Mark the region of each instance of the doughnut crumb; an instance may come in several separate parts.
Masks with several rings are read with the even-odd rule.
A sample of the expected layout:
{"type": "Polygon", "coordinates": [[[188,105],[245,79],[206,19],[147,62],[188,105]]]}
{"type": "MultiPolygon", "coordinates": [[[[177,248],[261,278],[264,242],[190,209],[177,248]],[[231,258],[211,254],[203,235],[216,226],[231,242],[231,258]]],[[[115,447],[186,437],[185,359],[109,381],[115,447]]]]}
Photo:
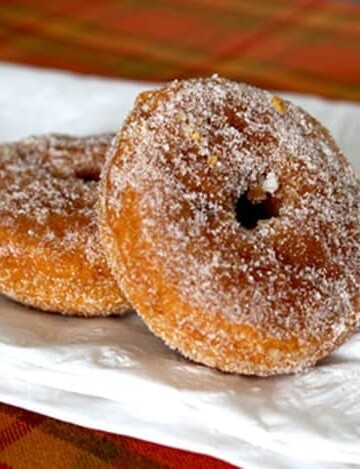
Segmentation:
{"type": "Polygon", "coordinates": [[[284,101],[278,97],[277,96],[273,96],[271,101],[273,105],[277,110],[278,112],[283,113],[286,111],[286,105],[284,101]]]}

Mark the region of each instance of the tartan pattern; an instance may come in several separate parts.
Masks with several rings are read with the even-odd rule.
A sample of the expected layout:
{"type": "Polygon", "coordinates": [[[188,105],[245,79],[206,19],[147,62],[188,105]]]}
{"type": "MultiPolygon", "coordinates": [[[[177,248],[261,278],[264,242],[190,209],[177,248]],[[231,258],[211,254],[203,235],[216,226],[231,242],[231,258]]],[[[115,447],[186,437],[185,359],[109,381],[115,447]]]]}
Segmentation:
{"type": "Polygon", "coordinates": [[[45,2],[41,0],[0,0],[0,59],[108,76],[144,80],[166,80],[217,73],[235,79],[274,89],[285,89],[360,101],[360,4],[344,1],[300,0],[104,0],[45,2]]]}
{"type": "Polygon", "coordinates": [[[170,448],[127,437],[86,429],[11,406],[0,404],[0,469],[65,469],[69,468],[80,469],[116,468],[127,469],[181,469],[185,468],[212,469],[232,469],[234,466],[209,457],[170,448]]]}
{"type": "MultiPolygon", "coordinates": [[[[16,62],[120,78],[161,81],[217,73],[238,80],[269,88],[314,93],[328,97],[360,101],[360,3],[337,0],[103,0],[45,2],[41,0],[0,0],[0,60],[16,62]]],[[[114,468],[135,469],[196,468],[229,469],[233,466],[208,457],[176,450],[130,438],[82,428],[0,403],[0,469],[114,468]]]]}

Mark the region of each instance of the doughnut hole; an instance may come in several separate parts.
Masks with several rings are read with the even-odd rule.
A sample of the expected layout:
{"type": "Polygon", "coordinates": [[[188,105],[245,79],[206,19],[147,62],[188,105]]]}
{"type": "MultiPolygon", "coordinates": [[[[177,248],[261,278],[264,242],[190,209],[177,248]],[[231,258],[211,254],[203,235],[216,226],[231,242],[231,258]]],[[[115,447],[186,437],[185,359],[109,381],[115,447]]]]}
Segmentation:
{"type": "Polygon", "coordinates": [[[256,227],[261,220],[268,220],[279,215],[279,202],[271,193],[263,192],[261,188],[256,188],[254,189],[250,189],[244,193],[237,199],[235,207],[236,219],[241,226],[246,229],[252,229],[256,227]]]}
{"type": "Polygon", "coordinates": [[[82,167],[84,168],[79,168],[75,170],[75,177],[85,182],[95,181],[96,182],[100,181],[100,169],[95,167],[82,167]]]}

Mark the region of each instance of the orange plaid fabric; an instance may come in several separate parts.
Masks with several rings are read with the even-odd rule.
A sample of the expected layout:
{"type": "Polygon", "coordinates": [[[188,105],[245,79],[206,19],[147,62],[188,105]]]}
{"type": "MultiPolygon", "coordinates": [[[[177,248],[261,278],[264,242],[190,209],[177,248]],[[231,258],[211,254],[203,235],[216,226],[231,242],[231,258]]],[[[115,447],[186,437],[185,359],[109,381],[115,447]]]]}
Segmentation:
{"type": "Polygon", "coordinates": [[[360,100],[360,4],[342,1],[306,0],[110,0],[64,0],[57,2],[38,0],[0,0],[0,59],[5,60],[109,76],[143,80],[166,80],[217,73],[235,79],[270,88],[315,93],[329,97],[360,100]]]}
{"type": "MultiPolygon", "coordinates": [[[[57,2],[38,0],[0,0],[0,60],[121,78],[161,81],[217,73],[238,80],[269,88],[313,93],[329,97],[360,101],[360,2],[313,0],[86,0],[64,0],[57,2]]],[[[119,468],[130,469],[195,468],[230,469],[231,466],[211,458],[168,448],[133,439],[85,429],[0,403],[0,469],[21,468],[119,468]]]]}
{"type": "Polygon", "coordinates": [[[0,404],[0,469],[65,469],[69,468],[100,469],[114,468],[129,469],[177,469],[192,468],[231,469],[235,467],[228,464],[209,457],[165,447],[135,439],[87,429],[78,426],[65,423],[14,407],[0,404]]]}

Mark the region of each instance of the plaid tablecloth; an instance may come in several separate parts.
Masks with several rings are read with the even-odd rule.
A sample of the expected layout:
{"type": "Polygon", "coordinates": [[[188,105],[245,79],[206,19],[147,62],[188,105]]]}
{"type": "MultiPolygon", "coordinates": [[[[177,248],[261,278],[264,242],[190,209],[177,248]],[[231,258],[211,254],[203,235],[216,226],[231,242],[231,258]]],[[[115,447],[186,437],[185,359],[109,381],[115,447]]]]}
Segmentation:
{"type": "Polygon", "coordinates": [[[64,0],[57,2],[38,0],[0,0],[0,59],[110,76],[144,80],[164,80],[217,73],[239,80],[243,80],[269,88],[293,90],[355,100],[360,100],[360,7],[358,2],[311,0],[108,0],[64,0]]]}
{"type": "MultiPolygon", "coordinates": [[[[0,60],[64,69],[78,72],[133,79],[158,81],[217,73],[235,79],[270,88],[319,94],[328,97],[360,101],[360,2],[313,0],[105,0],[47,2],[42,0],[0,0],[0,60]]],[[[101,468],[105,467],[128,468],[205,468],[224,469],[232,466],[213,459],[133,439],[84,429],[0,403],[0,469],[19,468],[101,468]]]]}

